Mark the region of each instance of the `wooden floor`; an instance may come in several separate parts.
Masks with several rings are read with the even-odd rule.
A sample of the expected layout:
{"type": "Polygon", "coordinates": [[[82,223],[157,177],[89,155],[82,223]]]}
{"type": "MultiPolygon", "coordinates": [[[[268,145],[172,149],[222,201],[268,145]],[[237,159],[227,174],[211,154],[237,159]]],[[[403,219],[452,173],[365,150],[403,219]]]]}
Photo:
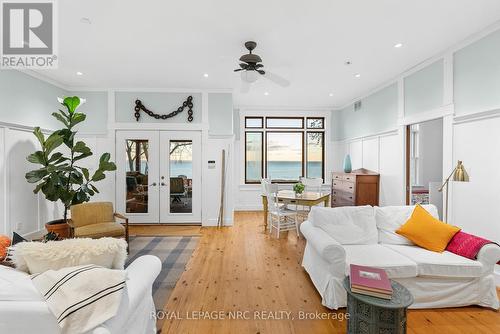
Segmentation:
{"type": "MultiPolygon", "coordinates": [[[[300,265],[304,246],[302,238],[298,241],[294,233],[278,240],[263,233],[261,212],[237,212],[235,216],[235,226],[221,229],[211,228],[202,228],[202,237],[185,271],[178,282],[164,309],[168,318],[165,322],[162,333],[176,334],[199,333],[207,334],[214,333],[260,334],[297,333],[345,333],[347,321],[331,320],[298,320],[300,312],[323,313],[338,318],[344,316],[344,310],[332,311],[322,306],[319,294],[315,290],[308,276],[300,265]],[[237,311],[241,311],[240,318],[248,315],[248,320],[227,319],[232,316],[237,317],[237,311]],[[261,316],[267,315],[268,320],[256,319],[254,312],[261,316]],[[290,319],[280,312],[291,312],[290,319]],[[285,319],[269,319],[272,314],[276,318],[280,316],[285,319]],[[194,319],[210,315],[210,319],[194,319]],[[213,320],[218,317],[226,320],[213,320]]],[[[432,310],[409,310],[408,333],[438,334],[457,333],[500,333],[500,313],[492,310],[475,307],[432,310]]]]}
{"type": "Polygon", "coordinates": [[[134,225],[129,225],[129,234],[132,236],[136,235],[147,236],[201,236],[201,226],[177,225],[153,225],[138,224],[134,225]]]}

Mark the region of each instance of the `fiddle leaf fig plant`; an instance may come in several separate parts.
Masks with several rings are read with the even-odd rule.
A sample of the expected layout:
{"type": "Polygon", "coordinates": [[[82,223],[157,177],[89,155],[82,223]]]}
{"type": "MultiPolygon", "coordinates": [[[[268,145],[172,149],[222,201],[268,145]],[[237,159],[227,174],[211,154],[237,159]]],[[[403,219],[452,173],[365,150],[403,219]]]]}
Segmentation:
{"type": "Polygon", "coordinates": [[[39,127],[35,128],[33,132],[41,146],[41,150],[34,152],[27,157],[28,162],[39,165],[39,168],[26,173],[25,177],[28,182],[36,185],[34,193],[42,192],[47,200],[55,202],[60,200],[64,206],[64,222],[66,222],[68,210],[71,205],[78,204],[89,201],[92,196],[99,192],[95,183],[104,179],[106,172],[117,170],[114,162],[110,161],[110,153],[105,153],[100,157],[98,168],[91,174],[88,169],[80,165],[81,161],[93,154],[90,148],[82,141],[75,141],[76,132],[73,127],[86,120],[86,114],[77,112],[77,108],[86,101],[76,96],[73,97],[58,98],[63,108],[51,115],[65,126],[46,137],[39,127]]]}

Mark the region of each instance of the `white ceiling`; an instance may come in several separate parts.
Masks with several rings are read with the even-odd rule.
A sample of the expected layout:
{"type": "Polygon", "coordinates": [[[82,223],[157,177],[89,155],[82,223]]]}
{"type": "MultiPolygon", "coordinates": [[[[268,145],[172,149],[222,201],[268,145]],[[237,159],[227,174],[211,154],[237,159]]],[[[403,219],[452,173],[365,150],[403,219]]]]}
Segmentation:
{"type": "Polygon", "coordinates": [[[59,2],[59,69],[41,73],[65,85],[80,87],[111,88],[229,88],[234,90],[236,105],[313,107],[342,105],[362,95],[407,69],[453,45],[470,35],[500,20],[500,1],[496,0],[304,0],[180,0],[176,1],[154,0],[74,0],[59,2]],[[252,86],[250,93],[240,94],[240,77],[232,70],[238,67],[238,59],[245,51],[243,42],[254,39],[258,44],[255,52],[261,56],[266,69],[289,79],[293,83],[285,89],[262,78],[252,86]],[[91,24],[81,22],[82,17],[90,18],[91,24]],[[404,47],[397,49],[392,46],[400,41],[404,47]],[[346,59],[352,60],[352,66],[343,65],[346,59]],[[361,73],[361,78],[355,78],[354,73],[361,73]],[[83,72],[84,76],[76,76],[77,71],[83,72]]]}

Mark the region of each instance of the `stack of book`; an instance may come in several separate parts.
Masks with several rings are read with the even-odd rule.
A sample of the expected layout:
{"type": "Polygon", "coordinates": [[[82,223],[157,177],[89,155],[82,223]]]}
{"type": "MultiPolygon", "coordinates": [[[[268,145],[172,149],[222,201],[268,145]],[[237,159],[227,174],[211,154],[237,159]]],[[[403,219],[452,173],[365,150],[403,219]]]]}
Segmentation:
{"type": "Polygon", "coordinates": [[[351,291],[357,293],[366,295],[390,300],[392,297],[392,289],[390,281],[387,276],[385,270],[376,268],[351,264],[350,267],[350,277],[351,291]]]}

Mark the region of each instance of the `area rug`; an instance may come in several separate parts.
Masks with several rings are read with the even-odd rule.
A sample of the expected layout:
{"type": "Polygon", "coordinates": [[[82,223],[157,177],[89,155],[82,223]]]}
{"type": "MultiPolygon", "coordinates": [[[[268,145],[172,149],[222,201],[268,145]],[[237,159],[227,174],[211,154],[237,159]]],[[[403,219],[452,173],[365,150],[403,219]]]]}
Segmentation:
{"type": "MultiPolygon", "coordinates": [[[[153,297],[155,304],[157,310],[162,310],[178,280],[183,272],[199,240],[199,237],[191,236],[155,236],[157,237],[131,236],[129,242],[129,256],[126,263],[126,267],[137,258],[143,255],[155,255],[162,261],[162,267],[161,271],[153,285],[153,297]]],[[[157,322],[158,333],[160,332],[163,321],[159,320],[157,322]]]]}

